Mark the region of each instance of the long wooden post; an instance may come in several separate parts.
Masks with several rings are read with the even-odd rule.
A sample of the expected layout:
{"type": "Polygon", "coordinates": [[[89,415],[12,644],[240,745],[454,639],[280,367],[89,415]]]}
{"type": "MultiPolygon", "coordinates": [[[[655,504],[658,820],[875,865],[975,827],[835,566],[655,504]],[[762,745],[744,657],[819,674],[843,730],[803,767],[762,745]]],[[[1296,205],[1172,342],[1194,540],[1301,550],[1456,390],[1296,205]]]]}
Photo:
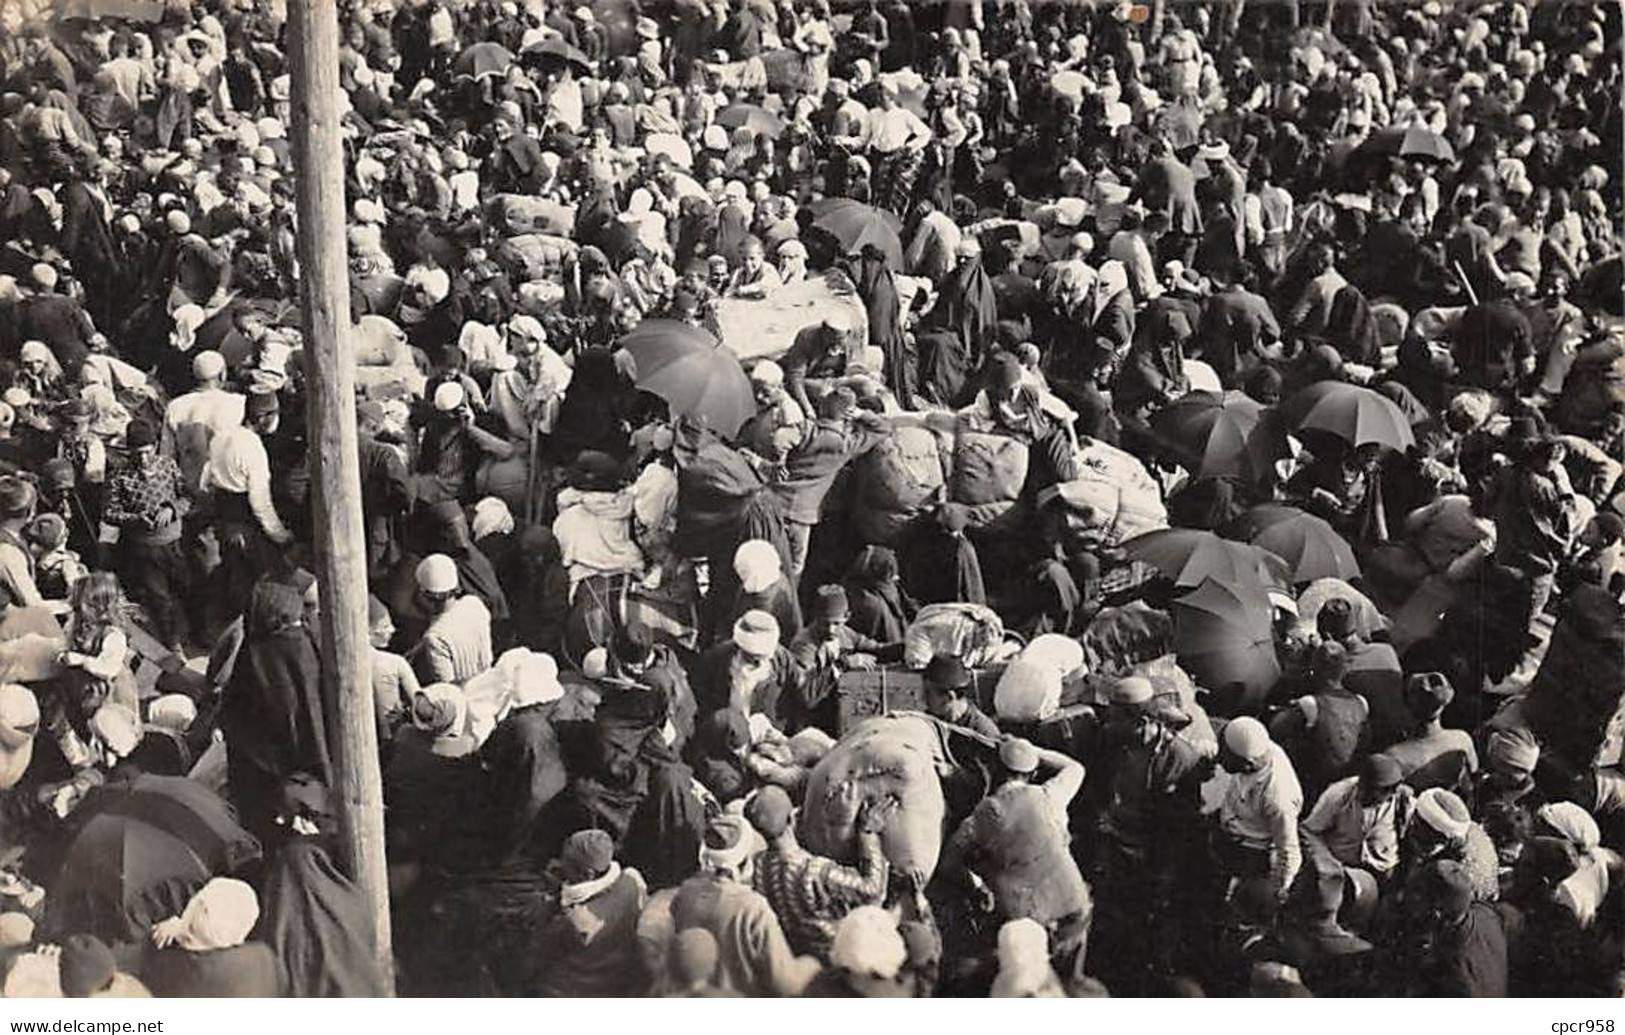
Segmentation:
{"type": "Polygon", "coordinates": [[[337,694],[337,786],[343,866],[370,899],[378,963],[387,988],[394,989],[381,779],[370,678],[365,547],[363,532],[346,253],[346,212],[339,100],[340,96],[337,14],[333,0],[288,0],[288,31],[305,363],[315,545],[321,596],[321,655],[330,690],[337,694]]]}

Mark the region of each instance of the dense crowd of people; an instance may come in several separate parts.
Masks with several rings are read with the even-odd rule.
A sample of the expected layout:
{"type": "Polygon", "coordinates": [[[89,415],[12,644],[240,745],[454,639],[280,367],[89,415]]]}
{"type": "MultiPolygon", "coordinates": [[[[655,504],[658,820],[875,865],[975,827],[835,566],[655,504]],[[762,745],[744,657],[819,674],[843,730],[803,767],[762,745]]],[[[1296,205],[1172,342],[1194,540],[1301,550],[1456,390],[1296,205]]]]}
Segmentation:
{"type": "MultiPolygon", "coordinates": [[[[1625,309],[1620,252],[1621,9],[1564,0],[1247,3],[828,0],[340,0],[341,106],[376,720],[385,804],[395,987],[404,994],[597,996],[1616,995],[1625,990],[1625,467],[1625,309]]],[[[318,650],[322,590],[314,571],[285,4],[269,0],[0,0],[0,976],[6,996],[375,996],[386,988],[365,895],[334,859],[337,707],[318,650]]]]}

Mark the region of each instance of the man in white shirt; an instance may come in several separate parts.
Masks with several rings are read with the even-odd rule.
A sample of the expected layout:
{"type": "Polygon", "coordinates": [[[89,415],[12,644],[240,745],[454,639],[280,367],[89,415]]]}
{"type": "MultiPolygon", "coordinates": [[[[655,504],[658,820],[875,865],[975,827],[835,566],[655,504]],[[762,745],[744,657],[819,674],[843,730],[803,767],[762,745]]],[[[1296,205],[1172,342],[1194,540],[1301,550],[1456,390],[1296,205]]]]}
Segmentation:
{"type": "Polygon", "coordinates": [[[203,478],[203,488],[212,494],[214,526],[220,549],[222,589],[228,609],[247,604],[255,580],[279,563],[278,549],[294,540],[277,513],[272,499],[269,462],[261,436],[274,431],[279,419],[277,396],[270,393],[255,393],[246,400],[244,423],[213,437],[203,478]]]}
{"type": "Polygon", "coordinates": [[[166,408],[161,445],[162,451],[175,459],[189,488],[198,488],[215,438],[243,424],[246,398],[224,388],[227,364],[219,351],[201,351],[193,360],[193,373],[198,383],[198,388],[171,401],[166,408]]]}
{"type": "Polygon", "coordinates": [[[725,292],[728,298],[763,299],[782,285],[778,271],[771,265],[765,262],[765,250],[759,238],[751,237],[746,242],[742,250],[742,262],[740,268],[734,271],[725,292]]]}
{"type": "Polygon", "coordinates": [[[1215,838],[1215,876],[1226,883],[1217,890],[1223,896],[1230,881],[1263,882],[1271,900],[1277,905],[1284,902],[1302,863],[1298,820],[1304,804],[1303,794],[1291,761],[1258,720],[1246,717],[1232,720],[1224,729],[1220,760],[1224,770],[1214,781],[1218,795],[1215,838]]]}

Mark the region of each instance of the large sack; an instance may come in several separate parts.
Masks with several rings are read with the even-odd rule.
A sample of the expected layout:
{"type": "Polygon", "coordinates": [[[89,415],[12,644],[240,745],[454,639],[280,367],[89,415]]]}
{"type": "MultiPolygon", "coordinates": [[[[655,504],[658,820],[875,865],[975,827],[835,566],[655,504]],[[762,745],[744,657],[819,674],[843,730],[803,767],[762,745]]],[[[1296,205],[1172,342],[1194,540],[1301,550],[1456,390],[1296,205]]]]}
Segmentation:
{"type": "Polygon", "coordinates": [[[393,367],[412,364],[411,354],[405,333],[394,321],[384,316],[370,314],[362,316],[352,328],[351,339],[355,363],[358,367],[393,367]]]}
{"type": "Polygon", "coordinates": [[[766,509],[776,514],[778,505],[757,472],[738,450],[711,441],[686,460],[679,456],[677,520],[673,546],[681,555],[692,557],[731,554],[753,513],[766,509]]]}
{"type": "Polygon", "coordinates": [[[502,500],[513,514],[523,514],[527,512],[527,495],[530,485],[530,460],[527,448],[522,447],[516,454],[505,459],[487,458],[477,470],[475,484],[477,493],[481,496],[494,496],[502,500]]]}
{"type": "Polygon", "coordinates": [[[568,239],[560,236],[536,233],[516,235],[497,244],[494,257],[501,264],[520,275],[521,280],[556,280],[561,277],[566,258],[576,253],[576,245],[568,239]]]}
{"type": "Polygon", "coordinates": [[[903,661],[909,669],[922,670],[936,653],[959,656],[969,668],[980,668],[998,659],[1004,644],[1004,629],[1000,616],[987,606],[965,603],[941,603],[928,605],[921,609],[904,634],[903,661]]]}
{"type": "Polygon", "coordinates": [[[518,194],[499,194],[489,202],[489,211],[500,232],[513,235],[536,233],[566,237],[573,232],[576,216],[575,208],[550,199],[518,194]]]}
{"type": "Polygon", "coordinates": [[[1106,607],[1096,614],[1080,638],[1088,667],[1095,675],[1110,677],[1126,675],[1137,665],[1169,654],[1172,650],[1173,621],[1168,614],[1137,601],[1122,607],[1106,607]]]}
{"type": "Polygon", "coordinates": [[[856,531],[865,544],[889,544],[935,498],[946,482],[936,436],[924,428],[902,427],[854,463],[852,473],[854,496],[851,512],[856,531]]]}
{"type": "MultiPolygon", "coordinates": [[[[852,329],[847,338],[848,356],[861,356],[868,343],[868,314],[851,281],[842,273],[834,271],[782,287],[763,299],[719,299],[713,304],[721,341],[743,361],[759,358],[776,358],[788,350],[801,330],[818,325],[833,310],[846,310],[852,329]]],[[[879,376],[883,371],[870,370],[879,376]]]]}
{"type": "Polygon", "coordinates": [[[24,683],[48,680],[61,675],[64,670],[58,659],[67,645],[59,630],[53,635],[43,635],[33,632],[24,633],[17,637],[0,642],[0,683],[24,683]]]}
{"type": "Polygon", "coordinates": [[[939,775],[948,768],[948,759],[934,722],[923,715],[898,715],[870,718],[845,735],[811,771],[802,808],[799,833],[805,846],[814,853],[850,861],[855,840],[856,812],[842,808],[839,795],[841,785],[848,780],[857,782],[863,802],[895,796],[900,803],[881,833],[882,851],[896,872],[932,874],[940,856],[946,808],[939,775]]]}
{"type": "Polygon", "coordinates": [[[1030,447],[1024,439],[1009,435],[976,431],[961,427],[955,438],[951,501],[971,506],[1005,502],[1012,503],[1018,499],[1025,484],[1030,460],[1030,447]]]}
{"type": "Polygon", "coordinates": [[[994,692],[995,716],[998,720],[1019,723],[1037,723],[1052,718],[1062,704],[1063,683],[1070,677],[1080,674],[1085,665],[1084,649],[1077,640],[1061,634],[1047,633],[1034,638],[1002,672],[994,692]]]}

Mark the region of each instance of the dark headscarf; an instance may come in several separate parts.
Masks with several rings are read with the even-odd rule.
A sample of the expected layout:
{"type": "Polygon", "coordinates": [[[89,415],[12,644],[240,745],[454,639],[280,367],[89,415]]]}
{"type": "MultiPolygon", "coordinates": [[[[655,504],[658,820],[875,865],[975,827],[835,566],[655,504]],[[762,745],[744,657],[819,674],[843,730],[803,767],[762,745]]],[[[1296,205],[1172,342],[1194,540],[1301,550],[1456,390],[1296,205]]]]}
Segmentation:
{"type": "Polygon", "coordinates": [[[885,357],[885,372],[888,385],[899,402],[906,406],[914,393],[912,365],[906,355],[906,344],[899,313],[899,301],[894,279],[882,252],[872,246],[865,246],[856,266],[856,287],[868,311],[869,341],[882,349],[885,357]]]}
{"type": "Polygon", "coordinates": [[[494,622],[501,622],[510,619],[510,608],[502,585],[490,560],[470,539],[467,522],[460,505],[454,501],[443,501],[429,506],[424,511],[425,529],[430,550],[444,553],[455,561],[463,590],[481,599],[488,609],[494,622]]]}
{"type": "MultiPolygon", "coordinates": [[[[335,864],[319,837],[294,836],[274,857],[261,896],[262,910],[254,938],[270,946],[279,964],[281,995],[302,997],[383,996],[383,979],[377,968],[368,898],[335,864]]],[[[300,788],[300,814],[310,805],[325,811],[325,787],[300,773],[289,784],[300,788]]]]}
{"type": "Polygon", "coordinates": [[[888,546],[866,546],[857,557],[847,577],[846,584],[851,612],[849,625],[856,631],[887,644],[900,642],[917,609],[917,604],[908,596],[899,583],[899,569],[896,554],[888,546]]]}

